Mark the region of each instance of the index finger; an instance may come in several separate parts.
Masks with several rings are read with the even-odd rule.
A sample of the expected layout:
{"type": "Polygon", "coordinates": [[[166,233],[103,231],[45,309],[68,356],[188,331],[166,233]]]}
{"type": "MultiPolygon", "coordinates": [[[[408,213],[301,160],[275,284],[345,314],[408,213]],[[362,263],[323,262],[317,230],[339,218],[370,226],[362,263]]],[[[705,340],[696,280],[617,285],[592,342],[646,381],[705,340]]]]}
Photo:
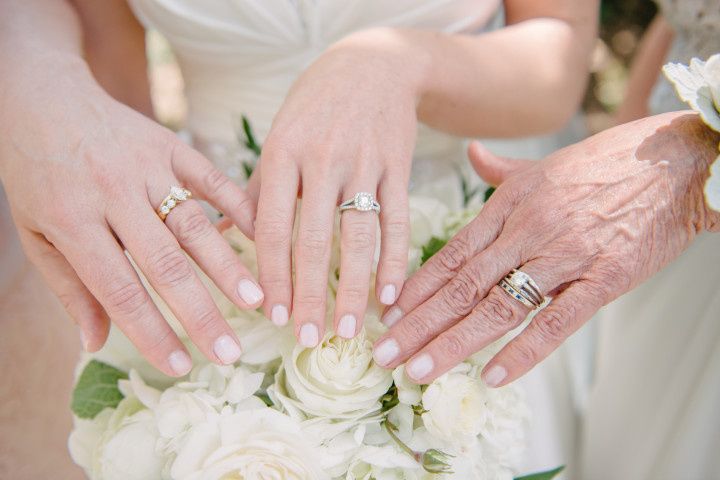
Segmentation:
{"type": "Polygon", "coordinates": [[[477,252],[484,250],[499,236],[506,217],[506,202],[499,201],[493,197],[475,219],[458,232],[443,248],[434,255],[416,272],[406,281],[399,297],[394,305],[388,308],[382,318],[382,322],[390,328],[405,315],[419,306],[433,296],[436,292],[453,279],[469,260],[475,256],[477,252]]]}

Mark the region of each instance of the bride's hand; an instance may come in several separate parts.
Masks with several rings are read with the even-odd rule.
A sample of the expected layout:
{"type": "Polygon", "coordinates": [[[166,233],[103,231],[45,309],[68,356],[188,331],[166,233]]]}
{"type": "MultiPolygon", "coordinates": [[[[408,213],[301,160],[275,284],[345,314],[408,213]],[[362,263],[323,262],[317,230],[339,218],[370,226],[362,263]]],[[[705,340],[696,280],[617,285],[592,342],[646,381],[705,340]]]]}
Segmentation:
{"type": "Polygon", "coordinates": [[[475,143],[470,149],[470,157],[479,173],[491,183],[502,183],[478,216],[408,280],[398,302],[386,312],[383,321],[393,327],[376,343],[375,358],[380,364],[391,368],[409,359],[406,370],[410,378],[425,384],[521,324],[531,310],[496,285],[512,268],[520,268],[537,282],[543,294],[555,297],[549,305],[538,313],[521,333],[511,341],[487,364],[482,375],[487,384],[499,387],[518,378],[553,351],[600,308],[653,275],[681,253],[701,230],[720,231],[720,215],[706,208],[702,191],[709,165],[717,155],[718,136],[702,125],[697,115],[678,112],[648,118],[611,129],[536,162],[512,161],[495,157],[475,143]]]}
{"type": "MultiPolygon", "coordinates": [[[[112,318],[149,361],[168,375],[187,374],[192,364],[186,349],[157,309],[122,249],[126,248],[152,285],[169,305],[193,341],[208,358],[219,363],[231,363],[241,354],[238,339],[221,315],[183,250],[187,252],[232,301],[242,308],[256,308],[264,296],[250,274],[206,216],[200,204],[192,199],[178,204],[163,222],[155,212],[173,184],[188,188],[196,198],[205,199],[224,212],[247,234],[252,235],[253,206],[247,195],[212,166],[208,160],[180,141],[173,133],[109,97],[94,84],[80,61],[71,72],[64,65],[54,80],[14,86],[12,92],[4,92],[4,111],[0,116],[0,173],[24,248],[82,331],[86,350],[95,351],[104,344],[112,318]]],[[[51,60],[45,66],[51,72],[51,60]]]]}
{"type": "MultiPolygon", "coordinates": [[[[416,132],[416,98],[422,58],[407,55],[406,45],[389,30],[376,30],[353,35],[336,44],[309,67],[293,86],[276,118],[264,145],[260,167],[260,189],[256,226],[256,235],[260,282],[266,293],[265,312],[277,324],[284,325],[293,311],[296,335],[303,346],[315,346],[324,335],[328,273],[335,215],[338,204],[360,192],[369,192],[377,197],[382,209],[379,215],[382,239],[375,294],[384,305],[394,303],[405,279],[408,242],[408,184],[416,132]],[[298,195],[303,197],[295,251],[295,285],[292,284],[291,243],[298,195]]],[[[341,217],[341,265],[334,319],[335,330],[342,337],[351,338],[360,330],[367,303],[376,238],[377,222],[375,213],[348,210],[341,217]]]]}

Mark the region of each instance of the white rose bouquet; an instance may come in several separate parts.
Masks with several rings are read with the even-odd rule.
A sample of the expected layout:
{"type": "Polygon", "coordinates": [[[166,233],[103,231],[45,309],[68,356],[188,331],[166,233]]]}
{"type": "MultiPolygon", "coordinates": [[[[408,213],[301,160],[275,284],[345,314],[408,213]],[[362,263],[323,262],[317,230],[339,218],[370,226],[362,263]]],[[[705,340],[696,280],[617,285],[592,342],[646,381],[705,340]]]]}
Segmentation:
{"type": "MultiPolygon", "coordinates": [[[[405,377],[402,366],[390,372],[373,363],[372,343],[386,328],[379,322],[380,306],[371,301],[364,323],[366,329],[350,341],[329,333],[315,349],[306,349],[296,344],[290,327],[278,328],[257,312],[238,311],[215,290],[216,299],[244,345],[243,357],[233,366],[219,366],[205,361],[184,337],[197,365],[187,377],[179,379],[164,377],[148,365],[119,331],[114,330],[105,349],[82,360],[72,403],[76,426],[69,439],[70,454],[92,480],[125,480],[334,479],[363,480],[448,478],[510,480],[523,449],[528,412],[519,387],[512,385],[497,389],[486,388],[478,376],[485,362],[501,345],[493,345],[426,386],[415,385],[405,377]]],[[[412,244],[409,254],[413,271],[477,212],[466,211],[451,215],[440,202],[424,198],[411,200],[412,244]]],[[[254,265],[254,245],[233,228],[224,234],[247,265],[254,265]]],[[[330,277],[330,312],[338,279],[330,277]]],[[[560,470],[522,478],[550,479],[560,470]]],[[[165,312],[182,339],[183,333],[166,308],[165,312]]]]}

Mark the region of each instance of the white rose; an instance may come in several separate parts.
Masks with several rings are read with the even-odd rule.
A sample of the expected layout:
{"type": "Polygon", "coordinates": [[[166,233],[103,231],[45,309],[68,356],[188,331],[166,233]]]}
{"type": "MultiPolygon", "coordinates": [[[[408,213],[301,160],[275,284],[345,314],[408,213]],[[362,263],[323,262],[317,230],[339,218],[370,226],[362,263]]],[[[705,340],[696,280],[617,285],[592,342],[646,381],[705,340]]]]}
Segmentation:
{"type": "Polygon", "coordinates": [[[433,236],[440,238],[444,238],[445,228],[445,220],[449,212],[448,206],[436,199],[429,197],[409,196],[409,212],[411,231],[411,237],[410,242],[413,247],[420,248],[428,243],[433,236]]]}
{"type": "Polygon", "coordinates": [[[93,480],[137,480],[160,479],[166,460],[164,456],[157,448],[159,434],[157,430],[154,416],[136,397],[125,397],[115,409],[105,409],[92,420],[76,419],[75,428],[69,439],[69,448],[73,461],[84,468],[89,478],[93,480]]]}
{"type": "Polygon", "coordinates": [[[319,416],[339,418],[360,417],[378,410],[380,406],[379,399],[385,394],[392,383],[391,372],[380,367],[372,359],[372,340],[376,336],[367,334],[372,325],[367,325],[354,339],[345,340],[328,332],[321,343],[313,349],[307,349],[297,345],[291,345],[283,355],[283,364],[276,375],[276,382],[269,390],[270,395],[279,401],[289,413],[297,418],[319,416]]]}
{"type": "Polygon", "coordinates": [[[466,375],[471,367],[464,363],[438,378],[427,386],[422,396],[422,404],[425,411],[422,415],[423,422],[429,433],[443,440],[454,443],[467,443],[476,437],[480,432],[482,428],[484,401],[483,389],[480,380],[466,375]]]}
{"type": "Polygon", "coordinates": [[[308,480],[329,478],[319,468],[320,463],[313,442],[303,434],[298,424],[287,416],[270,408],[262,408],[208,417],[208,421],[194,425],[185,437],[170,470],[172,478],[182,480],[224,480],[234,478],[272,478],[292,480],[308,480]]]}
{"type": "Polygon", "coordinates": [[[401,365],[394,369],[392,374],[394,382],[398,392],[398,398],[401,403],[407,405],[418,405],[421,403],[422,393],[420,385],[410,381],[405,372],[404,365],[401,365]]]}

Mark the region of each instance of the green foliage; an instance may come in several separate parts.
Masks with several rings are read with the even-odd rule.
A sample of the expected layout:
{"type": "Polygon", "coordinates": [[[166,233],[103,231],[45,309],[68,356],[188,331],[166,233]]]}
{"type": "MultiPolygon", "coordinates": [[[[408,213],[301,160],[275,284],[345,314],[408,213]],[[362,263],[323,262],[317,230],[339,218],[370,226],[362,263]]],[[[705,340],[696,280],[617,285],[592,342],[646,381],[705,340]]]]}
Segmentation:
{"type": "Polygon", "coordinates": [[[554,478],[558,475],[564,470],[565,466],[561,466],[554,469],[545,472],[541,472],[520,477],[516,477],[515,480],[550,480],[554,478]]]}
{"type": "Polygon", "coordinates": [[[261,147],[256,141],[253,130],[250,123],[248,118],[244,115],[242,115],[242,126],[245,138],[244,145],[250,150],[254,152],[257,157],[261,157],[261,147]]]}
{"type": "Polygon", "coordinates": [[[118,380],[127,378],[127,374],[108,364],[92,359],[85,367],[74,389],[71,404],[71,409],[79,418],[92,419],[104,409],[108,407],[115,408],[120,402],[124,398],[118,387],[118,380]]]}
{"type": "Polygon", "coordinates": [[[421,264],[424,264],[427,260],[444,247],[448,240],[438,238],[433,236],[428,242],[427,244],[422,247],[422,251],[421,264]]]}
{"type": "Polygon", "coordinates": [[[381,411],[385,412],[390,410],[399,404],[398,391],[394,382],[386,393],[380,399],[382,407],[381,411]]]}
{"type": "Polygon", "coordinates": [[[496,188],[492,186],[490,186],[485,190],[484,197],[484,202],[487,202],[493,193],[495,192],[496,188]]]}

